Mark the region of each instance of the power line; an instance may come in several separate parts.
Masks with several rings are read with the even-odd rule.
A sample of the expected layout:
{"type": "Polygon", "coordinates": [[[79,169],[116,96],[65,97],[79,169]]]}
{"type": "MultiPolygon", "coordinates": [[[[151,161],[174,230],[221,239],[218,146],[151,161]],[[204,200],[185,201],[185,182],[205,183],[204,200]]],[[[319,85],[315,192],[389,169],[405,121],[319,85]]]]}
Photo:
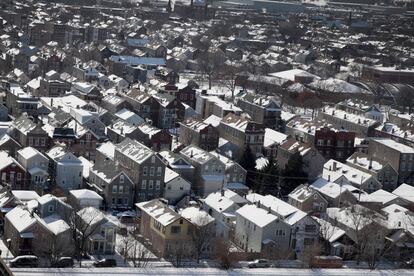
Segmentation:
{"type": "Polygon", "coordinates": [[[271,174],[255,171],[251,170],[247,170],[247,172],[249,172],[257,174],[270,176],[283,178],[284,179],[304,179],[308,180],[308,177],[297,177],[285,176],[278,174],[271,174]]]}

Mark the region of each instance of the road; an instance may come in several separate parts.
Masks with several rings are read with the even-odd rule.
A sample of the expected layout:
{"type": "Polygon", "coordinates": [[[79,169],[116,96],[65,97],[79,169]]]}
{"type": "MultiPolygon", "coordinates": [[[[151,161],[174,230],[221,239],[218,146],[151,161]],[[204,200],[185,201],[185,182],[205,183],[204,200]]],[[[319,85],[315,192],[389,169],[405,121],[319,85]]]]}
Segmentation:
{"type": "Polygon", "coordinates": [[[57,276],[91,276],[89,275],[100,276],[127,275],[260,275],[297,276],[320,276],[318,275],[340,276],[414,276],[414,270],[376,270],[372,271],[368,270],[348,269],[291,269],[277,268],[255,269],[236,269],[227,271],[213,268],[128,268],[68,268],[64,269],[36,268],[16,268],[12,270],[15,276],[46,276],[50,275],[57,276]]]}

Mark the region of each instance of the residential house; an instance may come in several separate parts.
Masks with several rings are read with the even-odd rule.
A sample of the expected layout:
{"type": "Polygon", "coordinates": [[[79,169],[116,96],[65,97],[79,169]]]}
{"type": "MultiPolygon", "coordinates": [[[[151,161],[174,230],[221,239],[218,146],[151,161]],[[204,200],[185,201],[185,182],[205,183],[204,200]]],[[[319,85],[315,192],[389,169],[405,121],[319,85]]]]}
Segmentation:
{"type": "Polygon", "coordinates": [[[149,199],[161,197],[164,193],[164,185],[163,185],[165,170],[165,165],[158,155],[153,151],[144,145],[134,140],[127,138],[115,146],[114,160],[118,161],[121,169],[132,179],[135,186],[134,202],[140,202],[149,199]]]}
{"type": "Polygon", "coordinates": [[[26,189],[26,178],[25,180],[26,171],[20,164],[5,151],[0,151],[0,164],[1,182],[3,186],[7,185],[12,189],[20,190],[22,189],[26,189]]]}
{"type": "Polygon", "coordinates": [[[225,156],[215,151],[211,151],[210,153],[216,157],[224,164],[225,174],[225,182],[226,186],[231,185],[237,183],[241,184],[245,184],[247,172],[241,165],[225,156]]]}
{"type": "Polygon", "coordinates": [[[27,147],[22,149],[17,152],[17,159],[20,165],[24,168],[27,173],[24,177],[26,179],[26,184],[32,189],[42,193],[46,187],[48,180],[49,159],[43,154],[34,148],[32,147],[27,147]]]}
{"type": "Polygon", "coordinates": [[[300,185],[293,191],[288,195],[288,203],[305,212],[312,215],[317,216],[326,212],[326,208],[328,207],[328,201],[316,190],[307,185],[303,184],[300,185]]]}
{"type": "Polygon", "coordinates": [[[225,166],[223,162],[218,158],[209,152],[203,150],[195,146],[191,145],[180,151],[180,155],[195,168],[194,175],[193,190],[199,195],[204,197],[213,192],[220,190],[223,186],[225,182],[225,166]]]}
{"type": "Polygon", "coordinates": [[[155,151],[170,150],[172,143],[172,137],[170,133],[165,129],[161,129],[146,123],[142,123],[137,128],[137,132],[138,140],[140,141],[150,148],[155,151]]]}
{"type": "Polygon", "coordinates": [[[269,128],[266,128],[265,131],[263,146],[264,148],[264,156],[269,157],[276,159],[279,146],[285,141],[288,139],[288,135],[269,128]]]}
{"type": "Polygon", "coordinates": [[[250,93],[246,93],[241,96],[237,98],[237,104],[242,110],[248,114],[252,120],[262,125],[267,128],[278,130],[280,130],[282,125],[281,116],[281,109],[274,99],[270,97],[257,94],[250,93]]]}
{"type": "Polygon", "coordinates": [[[166,165],[181,176],[190,183],[194,183],[194,174],[195,170],[194,166],[192,166],[190,162],[186,161],[180,154],[172,152],[173,151],[160,151],[158,154],[166,165]]]}
{"type": "Polygon", "coordinates": [[[50,163],[49,172],[51,179],[51,185],[56,185],[62,188],[65,192],[69,192],[69,190],[78,189],[82,187],[83,183],[83,165],[81,161],[72,153],[66,150],[65,147],[59,145],[50,149],[46,154],[51,159],[50,163]]]}
{"type": "Polygon", "coordinates": [[[227,140],[236,145],[239,149],[238,156],[241,156],[246,147],[250,147],[251,152],[255,155],[260,155],[263,151],[263,146],[265,130],[263,127],[263,125],[239,116],[233,114],[229,114],[222,119],[218,128],[221,137],[227,140]]]}
{"type": "Polygon", "coordinates": [[[325,159],[335,159],[341,162],[345,162],[347,158],[353,154],[355,150],[354,145],[355,137],[355,133],[342,129],[337,131],[326,126],[325,127],[315,130],[315,144],[316,149],[320,152],[325,159]]]}
{"type": "Polygon", "coordinates": [[[218,146],[219,136],[219,132],[215,127],[200,120],[192,118],[180,122],[180,131],[179,140],[183,145],[187,146],[191,144],[196,146],[202,149],[207,151],[211,151],[215,150],[218,146]]]}
{"type": "Polygon", "coordinates": [[[350,206],[357,203],[361,191],[353,186],[348,184],[341,184],[329,181],[323,178],[319,178],[310,185],[309,187],[315,190],[326,199],[328,203],[328,207],[335,207],[350,206]]]}
{"type": "Polygon", "coordinates": [[[87,207],[93,207],[99,210],[102,206],[103,198],[99,194],[94,191],[87,189],[79,189],[77,190],[70,190],[69,193],[68,198],[68,202],[75,210],[79,210],[84,208],[87,207]]]}
{"type": "Polygon", "coordinates": [[[191,183],[186,180],[178,173],[171,169],[167,167],[165,170],[164,185],[165,188],[163,197],[171,204],[175,204],[186,196],[189,196],[191,192],[191,183]]]}

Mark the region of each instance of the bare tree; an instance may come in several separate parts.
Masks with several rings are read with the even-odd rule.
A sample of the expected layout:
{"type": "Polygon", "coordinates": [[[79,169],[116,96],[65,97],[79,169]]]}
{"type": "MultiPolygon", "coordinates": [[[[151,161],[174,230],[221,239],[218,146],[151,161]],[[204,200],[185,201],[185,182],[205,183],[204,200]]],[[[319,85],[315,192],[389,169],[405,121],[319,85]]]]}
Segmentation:
{"type": "Polygon", "coordinates": [[[216,239],[215,242],[215,246],[214,255],[215,259],[219,264],[221,268],[225,269],[229,269],[234,261],[234,260],[231,253],[231,245],[229,241],[224,239],[216,239]]]}
{"type": "Polygon", "coordinates": [[[322,251],[322,247],[324,247],[318,242],[313,243],[313,244],[305,246],[305,247],[301,253],[300,258],[304,265],[311,268],[315,257],[320,255],[322,251]]]}
{"type": "Polygon", "coordinates": [[[194,250],[194,256],[198,264],[203,253],[211,251],[211,247],[213,246],[212,240],[214,236],[214,226],[211,218],[206,212],[206,216],[199,216],[191,223],[193,224],[191,229],[193,246],[194,250]]]}
{"type": "Polygon", "coordinates": [[[209,89],[211,89],[212,85],[212,81],[214,77],[216,77],[219,67],[222,66],[223,62],[219,57],[217,54],[213,53],[206,51],[208,52],[202,53],[198,59],[198,62],[201,72],[206,75],[208,79],[209,89]]]}
{"type": "Polygon", "coordinates": [[[184,260],[189,257],[190,252],[188,250],[188,246],[186,246],[186,244],[182,242],[176,242],[173,248],[170,253],[171,253],[173,264],[177,267],[183,266],[182,265],[184,260]]]}
{"type": "Polygon", "coordinates": [[[72,212],[69,218],[69,225],[72,233],[72,237],[74,242],[75,251],[75,255],[79,263],[80,268],[82,265],[82,258],[85,254],[87,249],[86,247],[88,239],[94,234],[95,234],[101,225],[96,220],[96,216],[87,214],[87,207],[77,212],[72,212]]]}
{"type": "Polygon", "coordinates": [[[234,99],[234,95],[236,87],[237,79],[238,75],[241,71],[240,65],[237,63],[230,61],[229,61],[219,68],[220,72],[220,79],[219,81],[223,86],[231,91],[231,99],[234,99]]]}
{"type": "Polygon", "coordinates": [[[138,267],[142,268],[147,266],[150,258],[152,254],[144,245],[137,240],[137,233],[139,233],[135,229],[127,233],[127,235],[123,236],[120,240],[118,244],[118,250],[124,258],[125,264],[128,260],[132,262],[134,267],[138,267]]]}

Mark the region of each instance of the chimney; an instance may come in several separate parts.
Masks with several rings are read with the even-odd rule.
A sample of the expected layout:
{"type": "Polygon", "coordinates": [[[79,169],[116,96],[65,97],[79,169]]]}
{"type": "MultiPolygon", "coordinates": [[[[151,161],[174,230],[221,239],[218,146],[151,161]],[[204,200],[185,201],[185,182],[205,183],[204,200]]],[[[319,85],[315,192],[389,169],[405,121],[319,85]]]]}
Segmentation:
{"type": "Polygon", "coordinates": [[[257,206],[259,209],[261,205],[260,201],[261,200],[257,201],[257,206]]]}
{"type": "Polygon", "coordinates": [[[335,160],[333,163],[333,171],[336,171],[337,169],[337,163],[335,160]]]}
{"type": "Polygon", "coordinates": [[[51,107],[53,107],[53,102],[54,98],[52,96],[51,101],[51,107]]]}
{"type": "Polygon", "coordinates": [[[222,187],[221,192],[221,197],[224,197],[224,189],[222,187]]]}
{"type": "Polygon", "coordinates": [[[193,150],[191,150],[190,154],[190,158],[193,158],[193,150]]]}
{"type": "Polygon", "coordinates": [[[269,205],[268,210],[268,214],[270,214],[272,209],[271,208],[269,205]]]}
{"type": "Polygon", "coordinates": [[[328,182],[332,181],[331,180],[331,178],[329,174],[328,176],[328,182]]]}
{"type": "Polygon", "coordinates": [[[372,168],[372,158],[370,158],[369,165],[368,169],[371,170],[372,168]]]}

